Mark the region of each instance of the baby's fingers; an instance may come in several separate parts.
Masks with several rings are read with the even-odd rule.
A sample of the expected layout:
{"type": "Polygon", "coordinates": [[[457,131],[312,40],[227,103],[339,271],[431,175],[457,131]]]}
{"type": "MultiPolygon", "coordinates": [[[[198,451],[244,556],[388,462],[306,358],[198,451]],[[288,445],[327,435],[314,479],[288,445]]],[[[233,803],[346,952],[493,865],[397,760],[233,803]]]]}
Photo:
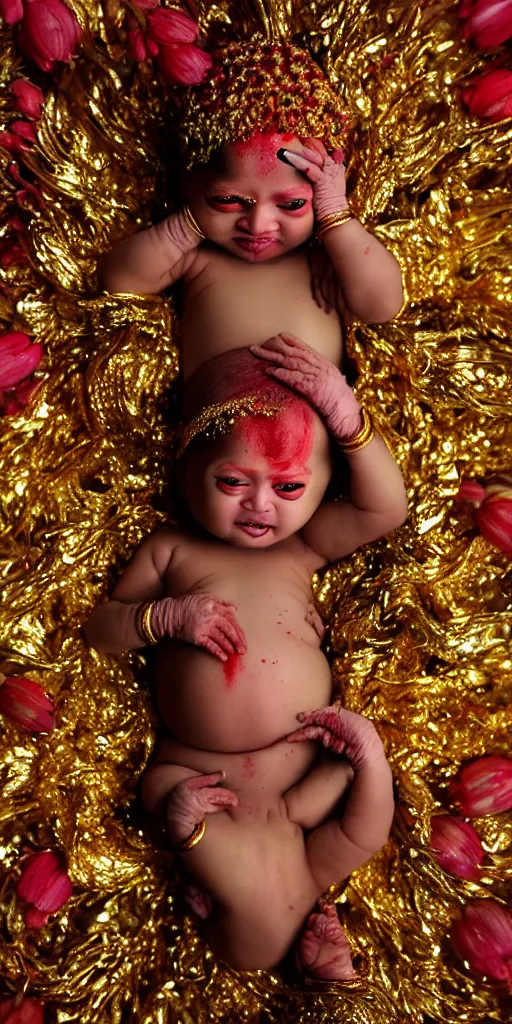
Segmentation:
{"type": "Polygon", "coordinates": [[[224,770],[220,770],[209,774],[195,776],[184,781],[183,786],[190,790],[197,790],[206,787],[215,785],[224,778],[225,774],[224,770]]]}
{"type": "Polygon", "coordinates": [[[324,743],[324,736],[329,735],[326,730],[321,726],[309,725],[304,728],[297,730],[286,737],[287,742],[298,742],[306,740],[322,740],[324,743]]]}
{"type": "Polygon", "coordinates": [[[206,650],[215,657],[224,662],[228,661],[228,656],[218,642],[211,638],[207,638],[199,644],[206,650]]]}
{"type": "Polygon", "coordinates": [[[221,627],[232,643],[237,654],[238,653],[245,653],[246,649],[246,643],[245,634],[234,618],[226,616],[221,623],[221,627]]]}

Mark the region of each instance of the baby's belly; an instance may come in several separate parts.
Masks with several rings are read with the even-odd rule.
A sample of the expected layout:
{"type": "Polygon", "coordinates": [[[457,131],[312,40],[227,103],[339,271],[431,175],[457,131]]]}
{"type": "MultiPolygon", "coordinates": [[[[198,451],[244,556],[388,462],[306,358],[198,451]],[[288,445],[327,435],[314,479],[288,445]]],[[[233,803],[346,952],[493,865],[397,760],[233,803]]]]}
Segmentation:
{"type": "Polygon", "coordinates": [[[245,655],[233,657],[225,664],[202,650],[189,645],[169,641],[162,644],[159,651],[157,669],[157,693],[159,710],[167,727],[181,742],[197,749],[224,752],[247,752],[270,746],[298,727],[297,714],[301,711],[322,707],[329,703],[332,686],[330,666],[320,649],[298,638],[283,635],[268,639],[262,634],[257,643],[252,637],[245,655]]]}

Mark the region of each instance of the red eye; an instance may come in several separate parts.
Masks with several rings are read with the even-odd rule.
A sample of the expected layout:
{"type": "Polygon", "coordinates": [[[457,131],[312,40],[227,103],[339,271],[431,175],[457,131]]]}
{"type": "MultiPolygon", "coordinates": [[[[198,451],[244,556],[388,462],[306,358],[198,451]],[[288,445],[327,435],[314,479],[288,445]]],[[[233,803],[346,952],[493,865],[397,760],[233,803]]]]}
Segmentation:
{"type": "Polygon", "coordinates": [[[286,500],[296,500],[305,492],[305,484],[299,483],[281,483],[279,484],[274,484],[274,489],[279,495],[281,497],[286,500]]]}
{"type": "Polygon", "coordinates": [[[212,196],[208,198],[208,203],[214,208],[220,210],[226,210],[230,211],[237,207],[241,207],[243,205],[240,197],[234,196],[229,196],[225,197],[221,196],[212,196]]]}
{"type": "Polygon", "coordinates": [[[231,477],[225,478],[217,478],[217,484],[222,493],[231,494],[236,490],[247,486],[245,482],[237,478],[231,477]]]}

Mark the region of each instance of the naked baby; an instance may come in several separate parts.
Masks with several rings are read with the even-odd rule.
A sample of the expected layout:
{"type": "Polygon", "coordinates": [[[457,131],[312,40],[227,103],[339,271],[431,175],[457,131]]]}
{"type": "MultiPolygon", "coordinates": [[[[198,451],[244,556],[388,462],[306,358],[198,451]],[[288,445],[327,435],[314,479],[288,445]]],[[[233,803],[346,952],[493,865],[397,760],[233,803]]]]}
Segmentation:
{"type": "Polygon", "coordinates": [[[184,394],[185,421],[178,481],[187,507],[187,524],[159,531],[141,544],[109,600],[92,611],[85,630],[91,645],[113,653],[155,642],[158,707],[168,730],[145,777],[143,793],[147,808],[165,818],[169,838],[200,887],[193,895],[196,908],[205,918],[206,937],[215,953],[236,968],[249,970],[274,967],[298,937],[298,965],[316,978],[350,978],[353,974],[347,943],[333,904],[322,902],[317,913],[309,914],[324,891],[366,861],[386,841],[393,813],[391,773],[377,731],[369,720],[332,703],[331,672],[309,613],[312,573],[399,525],[407,513],[401,472],[338,369],[295,337],[278,336],[260,348],[220,354],[194,374],[184,394]],[[333,470],[334,449],[342,452],[350,468],[349,496],[346,500],[322,501],[333,470]]]}
{"type": "Polygon", "coordinates": [[[181,370],[186,381],[204,362],[225,351],[257,344],[284,331],[297,336],[339,367],[342,360],[343,326],[354,317],[369,322],[387,321],[397,314],[403,302],[401,271],[395,257],[358,221],[349,208],[342,151],[336,147],[346,134],[346,115],[338,95],[306,52],[290,46],[263,44],[243,47],[231,46],[215,55],[211,75],[204,83],[186,90],[178,117],[183,172],[181,186],[183,207],[160,223],[123,241],[100,262],[100,281],[108,291],[157,294],[179,281],[184,285],[180,326],[181,370]],[[320,273],[324,287],[316,287],[319,250],[330,273],[320,273]],[[313,231],[321,241],[312,247],[313,231]]]}

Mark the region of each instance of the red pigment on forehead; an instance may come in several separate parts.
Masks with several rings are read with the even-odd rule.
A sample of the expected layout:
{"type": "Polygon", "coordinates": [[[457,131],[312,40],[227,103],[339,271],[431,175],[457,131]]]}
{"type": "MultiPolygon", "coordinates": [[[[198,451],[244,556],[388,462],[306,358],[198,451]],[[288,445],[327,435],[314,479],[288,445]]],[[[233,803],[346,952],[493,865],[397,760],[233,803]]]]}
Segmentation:
{"type": "Polygon", "coordinates": [[[227,661],[222,664],[225,679],[228,688],[232,688],[236,685],[237,679],[241,666],[242,655],[238,654],[234,654],[229,656],[227,661]]]}
{"type": "Polygon", "coordinates": [[[270,417],[259,415],[249,416],[241,419],[235,429],[237,436],[267,461],[274,473],[278,474],[294,469],[305,470],[313,446],[314,430],[313,416],[311,408],[306,402],[296,399],[291,399],[283,413],[270,417]]]}
{"type": "Polygon", "coordinates": [[[246,156],[251,156],[257,161],[258,171],[261,176],[266,176],[274,170],[277,162],[277,150],[290,144],[290,142],[297,137],[291,134],[263,133],[255,132],[247,141],[234,142],[234,150],[237,156],[242,159],[246,156]]]}

